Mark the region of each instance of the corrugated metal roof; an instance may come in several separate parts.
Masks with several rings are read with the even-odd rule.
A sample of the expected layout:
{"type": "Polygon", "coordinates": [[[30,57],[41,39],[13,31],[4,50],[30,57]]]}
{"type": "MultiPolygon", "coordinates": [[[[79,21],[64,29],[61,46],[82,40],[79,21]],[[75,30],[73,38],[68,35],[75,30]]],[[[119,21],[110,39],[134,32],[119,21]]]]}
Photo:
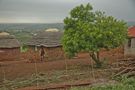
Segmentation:
{"type": "Polygon", "coordinates": [[[133,26],[129,28],[128,31],[128,36],[131,37],[135,37],[135,26],[133,26]]]}

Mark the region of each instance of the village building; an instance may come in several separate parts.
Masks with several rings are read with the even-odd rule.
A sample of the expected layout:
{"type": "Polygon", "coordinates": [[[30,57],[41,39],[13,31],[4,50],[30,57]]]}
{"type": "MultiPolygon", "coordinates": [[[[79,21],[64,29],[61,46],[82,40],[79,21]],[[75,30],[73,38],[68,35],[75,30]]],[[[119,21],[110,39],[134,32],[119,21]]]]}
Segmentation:
{"type": "Polygon", "coordinates": [[[128,31],[128,40],[126,42],[124,49],[124,54],[126,55],[135,56],[135,26],[133,26],[129,28],[128,31]]]}
{"type": "Polygon", "coordinates": [[[20,44],[18,40],[12,35],[11,35],[8,33],[4,32],[0,32],[0,61],[11,60],[18,60],[20,56],[20,44]]]}
{"type": "Polygon", "coordinates": [[[43,61],[52,60],[56,60],[65,58],[64,57],[64,53],[62,48],[61,39],[63,35],[63,32],[58,30],[59,29],[48,29],[44,31],[42,31],[38,33],[34,36],[33,36],[31,40],[29,40],[26,44],[28,47],[28,51],[26,52],[27,54],[27,58],[30,60],[39,60],[43,59],[43,61]],[[44,56],[44,58],[43,58],[40,56],[44,56]],[[41,53],[43,54],[45,55],[41,55],[41,53]]]}

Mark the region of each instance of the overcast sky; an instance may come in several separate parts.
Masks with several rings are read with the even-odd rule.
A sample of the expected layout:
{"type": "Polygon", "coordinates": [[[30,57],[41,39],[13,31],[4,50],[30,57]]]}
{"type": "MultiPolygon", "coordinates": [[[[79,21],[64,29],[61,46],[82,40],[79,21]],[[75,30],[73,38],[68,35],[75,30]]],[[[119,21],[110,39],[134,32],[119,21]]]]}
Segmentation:
{"type": "Polygon", "coordinates": [[[93,7],[96,10],[101,10],[106,12],[106,14],[111,15],[119,19],[123,19],[127,21],[135,21],[135,0],[0,0],[0,23],[51,23],[62,22],[65,17],[68,16],[70,10],[74,7],[81,4],[85,4],[89,2],[93,7]]]}

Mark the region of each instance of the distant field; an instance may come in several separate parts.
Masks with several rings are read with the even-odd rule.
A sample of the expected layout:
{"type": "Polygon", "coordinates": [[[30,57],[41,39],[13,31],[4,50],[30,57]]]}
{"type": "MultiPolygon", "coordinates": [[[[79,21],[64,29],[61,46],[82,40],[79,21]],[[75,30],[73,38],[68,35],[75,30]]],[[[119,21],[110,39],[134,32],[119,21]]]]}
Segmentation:
{"type": "Polygon", "coordinates": [[[53,23],[51,24],[0,24],[0,31],[2,32],[3,31],[8,32],[13,35],[15,35],[18,40],[22,43],[24,43],[34,35],[32,34],[39,32],[37,31],[45,30],[49,28],[56,28],[60,30],[63,30],[64,26],[64,24],[62,23],[53,23]]]}
{"type": "Polygon", "coordinates": [[[26,25],[26,23],[22,24],[7,24],[3,23],[3,25],[1,22],[0,27],[0,31],[4,31],[13,30],[21,30],[19,31],[24,30],[28,31],[27,30],[29,31],[34,30],[34,31],[39,30],[41,30],[49,28],[57,28],[61,30],[63,30],[63,28],[64,24],[62,23],[54,23],[46,24],[42,24],[36,23],[38,24],[32,23],[34,24],[30,23],[32,24],[27,23],[26,25]]]}

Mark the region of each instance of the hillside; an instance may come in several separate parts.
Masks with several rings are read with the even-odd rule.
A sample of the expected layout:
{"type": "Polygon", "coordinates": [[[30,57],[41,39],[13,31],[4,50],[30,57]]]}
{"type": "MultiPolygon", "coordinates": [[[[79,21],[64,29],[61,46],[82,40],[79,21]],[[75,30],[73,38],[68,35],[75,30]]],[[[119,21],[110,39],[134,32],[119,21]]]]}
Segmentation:
{"type": "Polygon", "coordinates": [[[62,23],[58,23],[44,24],[37,24],[33,23],[35,24],[0,24],[0,31],[4,31],[16,36],[17,39],[22,43],[24,43],[36,33],[39,31],[48,29],[49,28],[56,28],[60,30],[63,30],[64,26],[64,24],[62,23]]]}
{"type": "Polygon", "coordinates": [[[18,24],[11,24],[1,23],[0,26],[0,31],[4,31],[2,30],[6,31],[11,30],[26,30],[24,31],[31,30],[41,30],[49,28],[57,28],[61,30],[63,30],[63,23],[48,23],[44,24],[36,23],[38,24],[32,23],[24,23],[20,24],[22,23],[18,24]]]}

